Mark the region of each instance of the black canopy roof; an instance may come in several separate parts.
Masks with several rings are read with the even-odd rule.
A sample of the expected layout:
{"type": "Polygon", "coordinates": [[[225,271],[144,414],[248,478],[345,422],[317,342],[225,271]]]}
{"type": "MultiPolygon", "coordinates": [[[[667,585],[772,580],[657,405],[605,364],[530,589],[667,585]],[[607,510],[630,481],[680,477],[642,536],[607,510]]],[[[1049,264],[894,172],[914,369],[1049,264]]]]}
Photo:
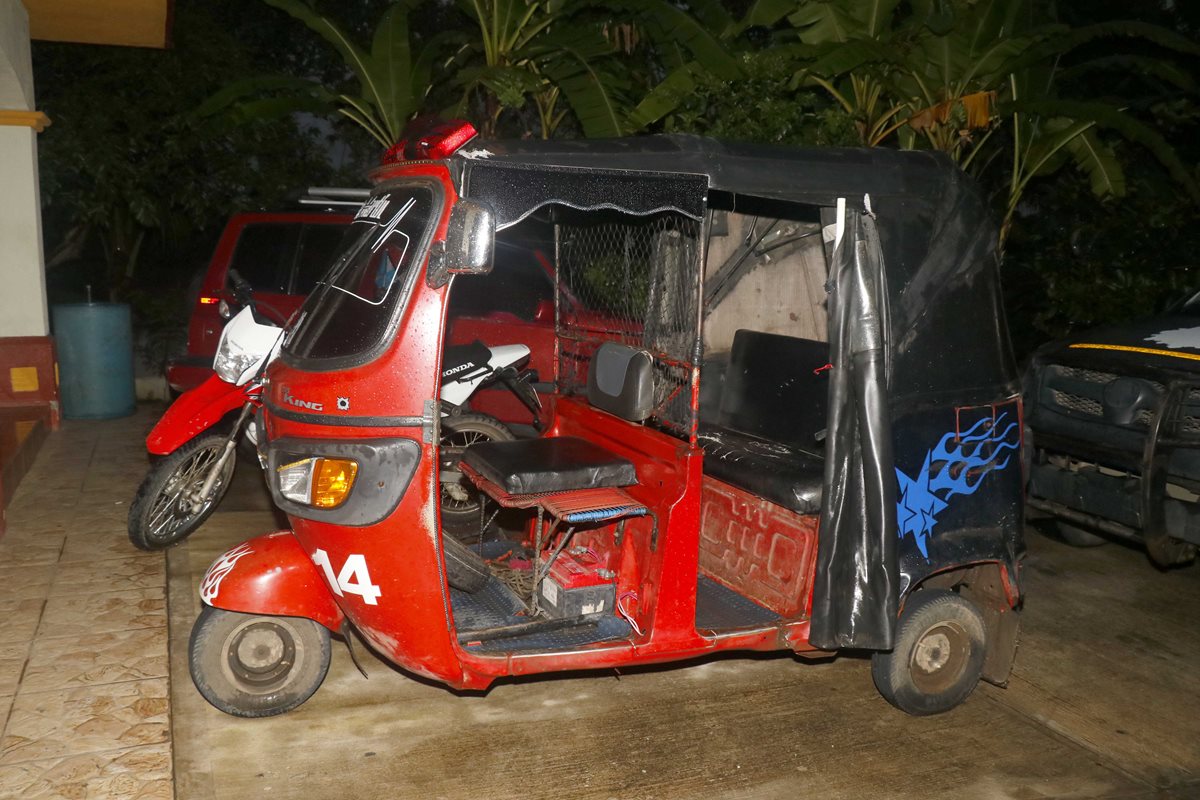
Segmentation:
{"type": "Polygon", "coordinates": [[[614,139],[566,140],[474,141],[455,156],[470,162],[472,168],[485,165],[665,173],[706,177],[708,189],[830,207],[841,196],[853,207],[861,207],[863,194],[871,194],[872,201],[898,197],[932,203],[965,177],[944,154],[925,151],[899,151],[882,148],[800,148],[732,143],[688,135],[658,135],[614,139]]]}

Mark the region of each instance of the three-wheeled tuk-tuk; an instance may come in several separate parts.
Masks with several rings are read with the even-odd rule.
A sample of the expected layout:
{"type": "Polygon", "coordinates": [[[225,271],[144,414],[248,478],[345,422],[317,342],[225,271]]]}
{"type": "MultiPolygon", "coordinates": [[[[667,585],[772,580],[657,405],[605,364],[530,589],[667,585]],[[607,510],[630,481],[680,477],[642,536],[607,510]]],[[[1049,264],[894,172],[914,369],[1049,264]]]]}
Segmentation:
{"type": "Polygon", "coordinates": [[[995,232],[978,193],[946,158],[929,152],[769,149],[673,135],[600,141],[479,142],[468,127],[451,125],[393,147],[337,258],[290,328],[264,389],[268,482],[293,528],[246,541],[221,556],[205,575],[189,654],[193,680],[209,702],[232,715],[265,716],[295,708],[318,688],[329,665],[331,634],[357,634],[386,660],[453,688],[483,689],[502,676],[677,661],[729,650],[789,650],[805,656],[849,648],[873,651],[873,677],[884,698],[910,714],[938,713],[963,701],[981,678],[1004,684],[1017,646],[1022,517],[1021,404],[1000,298],[995,232]],[[439,427],[456,412],[438,401],[450,294],[491,269],[495,241],[540,249],[552,263],[556,293],[553,375],[539,375],[541,416],[538,435],[468,446],[449,460],[439,450],[439,427]],[[439,482],[449,465],[483,496],[480,532],[502,511],[503,530],[465,546],[439,529],[439,482]]]}

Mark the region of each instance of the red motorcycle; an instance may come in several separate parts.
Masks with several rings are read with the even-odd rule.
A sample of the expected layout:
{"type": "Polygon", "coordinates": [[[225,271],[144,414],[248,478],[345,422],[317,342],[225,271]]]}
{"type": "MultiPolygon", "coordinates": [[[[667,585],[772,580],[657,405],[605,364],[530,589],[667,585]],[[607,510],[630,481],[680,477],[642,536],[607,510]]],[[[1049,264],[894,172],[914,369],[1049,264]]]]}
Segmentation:
{"type": "MultiPolygon", "coordinates": [[[[128,532],[131,542],[141,550],[157,550],[177,544],[198,528],[217,506],[230,486],[236,465],[236,446],[241,436],[256,446],[258,428],[253,416],[261,406],[262,372],[277,351],[283,329],[264,318],[258,311],[250,285],[231,269],[229,275],[235,298],[243,307],[223,329],[214,361],[215,374],[196,387],[180,395],[147,436],[147,448],[155,461],[140,485],[131,504],[128,517],[128,532]]],[[[230,308],[222,301],[222,316],[230,316],[230,308]]]]}
{"type": "MultiPolygon", "coordinates": [[[[140,486],[131,505],[128,520],[129,539],[141,550],[158,550],[178,543],[199,527],[220,503],[236,471],[236,446],[240,437],[257,450],[263,371],[276,355],[283,329],[262,318],[248,284],[232,269],[229,276],[242,309],[224,328],[214,361],[215,375],[180,396],[147,436],[147,450],[158,458],[140,486]]],[[[463,451],[472,444],[515,439],[514,433],[498,418],[473,410],[468,402],[478,389],[498,383],[511,391],[533,416],[534,429],[540,428],[540,402],[530,383],[535,374],[519,367],[530,359],[530,349],[523,343],[491,347],[477,342],[445,348],[441,386],[441,504],[444,523],[454,536],[479,537],[480,498],[476,489],[463,478],[457,464],[463,451]]],[[[231,314],[222,300],[222,316],[231,314]]]]}

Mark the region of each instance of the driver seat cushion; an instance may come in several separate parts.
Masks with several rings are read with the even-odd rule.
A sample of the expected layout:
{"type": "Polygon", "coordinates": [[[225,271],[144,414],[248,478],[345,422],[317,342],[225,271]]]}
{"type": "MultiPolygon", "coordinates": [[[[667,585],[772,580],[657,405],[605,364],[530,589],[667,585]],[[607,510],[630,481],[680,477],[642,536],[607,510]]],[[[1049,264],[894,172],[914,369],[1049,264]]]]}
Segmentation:
{"type": "Polygon", "coordinates": [[[584,439],[576,437],[549,437],[523,440],[482,442],[472,445],[463,452],[462,461],[488,480],[512,495],[571,491],[580,489],[630,486],[638,482],[634,464],[584,439]]]}

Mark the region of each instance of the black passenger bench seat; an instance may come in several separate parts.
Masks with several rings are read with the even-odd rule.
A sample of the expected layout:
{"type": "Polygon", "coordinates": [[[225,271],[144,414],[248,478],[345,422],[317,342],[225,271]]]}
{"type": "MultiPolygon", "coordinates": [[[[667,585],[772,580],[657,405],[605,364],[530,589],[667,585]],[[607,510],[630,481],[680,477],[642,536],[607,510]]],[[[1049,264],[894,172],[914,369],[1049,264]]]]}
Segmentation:
{"type": "Polygon", "coordinates": [[[825,461],[816,435],[825,428],[827,409],[827,371],[829,352],[828,343],[742,329],[736,332],[715,419],[701,419],[698,440],[705,453],[704,473],[802,515],[818,514],[820,509],[825,461]]]}

